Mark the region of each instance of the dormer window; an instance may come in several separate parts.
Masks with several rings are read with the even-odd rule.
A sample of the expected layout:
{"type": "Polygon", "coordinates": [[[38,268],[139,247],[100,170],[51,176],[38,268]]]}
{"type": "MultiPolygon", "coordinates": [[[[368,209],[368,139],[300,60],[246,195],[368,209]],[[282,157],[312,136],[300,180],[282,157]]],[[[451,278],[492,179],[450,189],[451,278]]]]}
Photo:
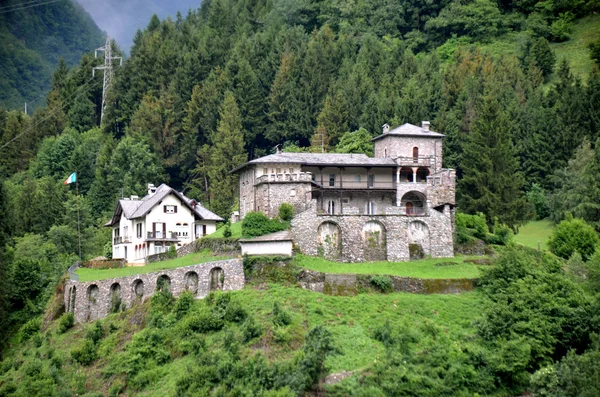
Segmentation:
{"type": "Polygon", "coordinates": [[[177,206],[173,205],[164,205],[163,207],[164,213],[170,214],[174,214],[177,213],[177,206]]]}

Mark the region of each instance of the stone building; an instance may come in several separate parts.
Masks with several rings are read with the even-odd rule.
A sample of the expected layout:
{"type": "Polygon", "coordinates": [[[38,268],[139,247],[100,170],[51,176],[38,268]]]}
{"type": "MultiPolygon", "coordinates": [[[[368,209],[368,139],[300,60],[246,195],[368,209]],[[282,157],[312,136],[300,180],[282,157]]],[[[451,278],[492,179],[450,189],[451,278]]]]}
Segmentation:
{"type": "Polygon", "coordinates": [[[411,250],[435,257],[453,257],[453,232],[455,197],[455,170],[442,168],[442,140],[444,135],[430,130],[428,121],[420,126],[406,124],[391,130],[387,124],[383,126],[383,133],[374,138],[374,158],[362,154],[294,153],[279,152],[253,160],[233,170],[239,174],[240,188],[240,219],[251,211],[261,211],[274,218],[283,202],[293,204],[296,212],[291,229],[295,244],[302,252],[312,255],[322,254],[330,258],[346,261],[387,260],[401,261],[411,259],[411,250]]]}

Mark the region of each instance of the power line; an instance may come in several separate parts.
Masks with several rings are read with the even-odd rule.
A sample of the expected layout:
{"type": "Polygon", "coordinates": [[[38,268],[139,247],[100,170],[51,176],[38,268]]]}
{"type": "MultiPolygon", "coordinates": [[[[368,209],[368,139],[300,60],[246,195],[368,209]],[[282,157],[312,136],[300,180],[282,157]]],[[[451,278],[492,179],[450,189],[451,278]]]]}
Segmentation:
{"type": "Polygon", "coordinates": [[[114,75],[113,70],[113,60],[118,60],[120,61],[119,65],[122,65],[122,57],[113,57],[111,51],[111,44],[110,37],[107,35],[105,46],[95,49],[95,56],[97,59],[98,51],[104,51],[104,58],[105,60],[104,65],[95,67],[93,69],[93,77],[96,70],[104,70],[103,89],[102,103],[101,110],[101,117],[100,124],[102,124],[103,119],[106,106],[106,101],[108,92],[110,89],[114,75]]]}
{"type": "Polygon", "coordinates": [[[2,14],[17,11],[26,9],[39,6],[44,5],[55,3],[64,0],[52,0],[50,1],[42,2],[23,6],[19,5],[14,5],[12,9],[11,6],[1,7],[0,8],[0,14],[2,14]]]}
{"type": "Polygon", "coordinates": [[[94,78],[93,77],[85,83],[81,86],[68,97],[65,100],[62,105],[58,107],[44,117],[39,120],[33,125],[21,133],[17,135],[0,147],[0,151],[1,150],[8,146],[13,142],[22,136],[31,132],[42,123],[59,111],[63,109],[67,104],[69,104],[71,99],[75,100],[74,96],[81,94],[83,89],[93,86],[90,84],[94,78]]]}

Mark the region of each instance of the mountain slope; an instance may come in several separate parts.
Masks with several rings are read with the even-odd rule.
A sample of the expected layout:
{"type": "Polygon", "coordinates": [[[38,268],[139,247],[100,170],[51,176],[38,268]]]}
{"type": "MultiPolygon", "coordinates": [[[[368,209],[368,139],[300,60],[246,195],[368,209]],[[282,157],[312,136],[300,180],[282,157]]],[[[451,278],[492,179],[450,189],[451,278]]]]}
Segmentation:
{"type": "Polygon", "coordinates": [[[0,106],[10,109],[21,108],[25,101],[36,107],[43,103],[43,96],[49,91],[52,73],[60,57],[64,57],[68,65],[77,64],[83,54],[96,48],[104,42],[103,34],[91,18],[80,5],[68,0],[27,8],[19,7],[20,1],[10,0],[0,5],[0,39],[2,43],[0,50],[0,106]]]}

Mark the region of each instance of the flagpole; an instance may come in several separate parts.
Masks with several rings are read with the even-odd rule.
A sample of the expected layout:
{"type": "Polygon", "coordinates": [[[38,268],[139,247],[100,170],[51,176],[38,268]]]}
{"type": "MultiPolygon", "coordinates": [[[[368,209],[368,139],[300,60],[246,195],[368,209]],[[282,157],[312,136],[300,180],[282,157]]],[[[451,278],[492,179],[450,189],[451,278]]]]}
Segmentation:
{"type": "Polygon", "coordinates": [[[81,249],[81,243],[80,222],[80,207],[79,203],[78,184],[79,176],[78,178],[78,173],[76,170],[75,174],[76,184],[76,190],[77,210],[77,219],[78,235],[79,255],[79,259],[82,260],[81,249]]]}

